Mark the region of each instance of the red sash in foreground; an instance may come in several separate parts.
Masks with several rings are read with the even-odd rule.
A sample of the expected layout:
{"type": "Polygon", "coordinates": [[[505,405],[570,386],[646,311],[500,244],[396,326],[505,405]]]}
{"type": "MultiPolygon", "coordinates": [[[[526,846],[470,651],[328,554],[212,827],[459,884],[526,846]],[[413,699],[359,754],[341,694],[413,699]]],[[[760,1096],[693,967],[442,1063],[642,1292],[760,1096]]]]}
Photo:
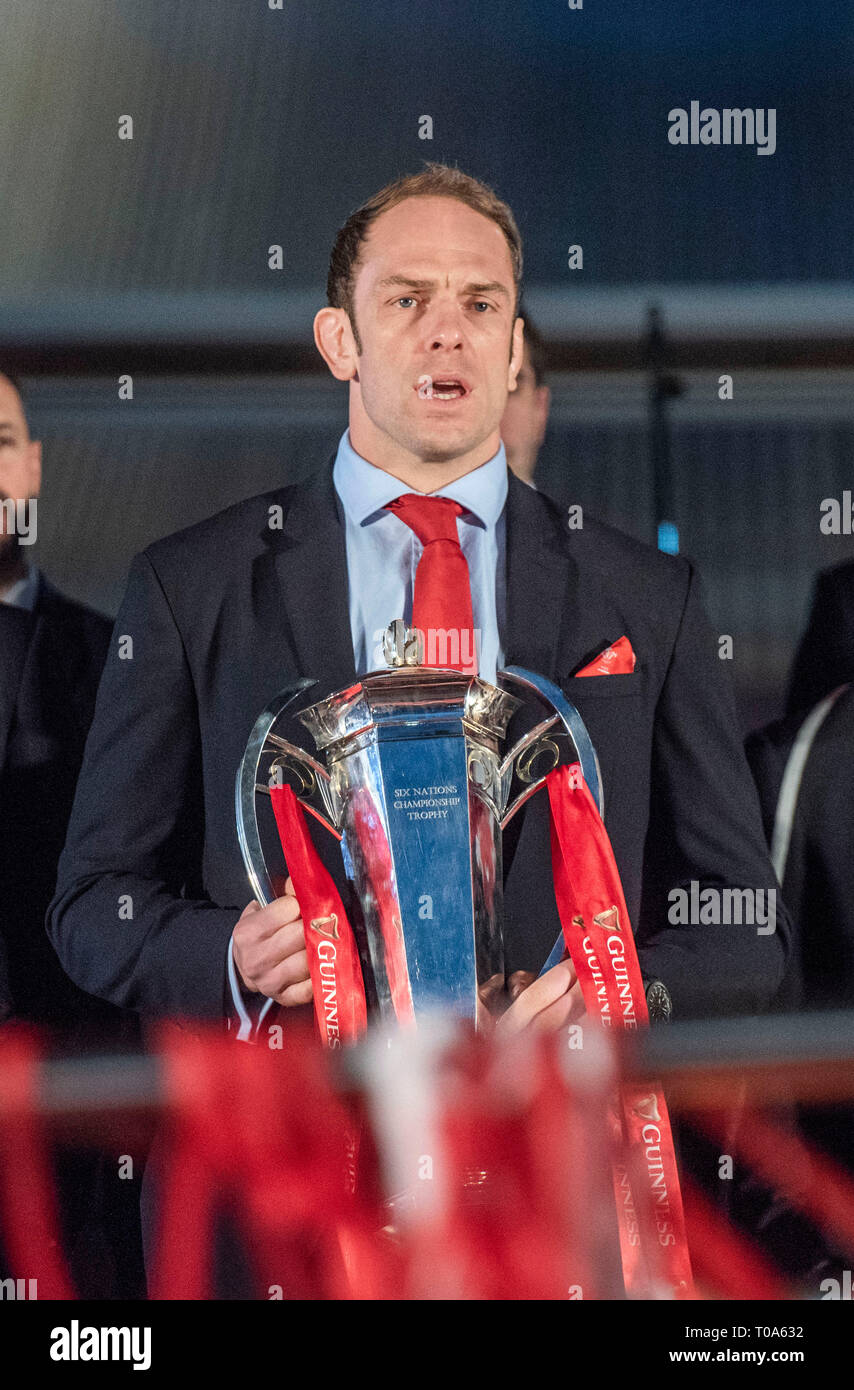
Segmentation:
{"type": "MultiPolygon", "coordinates": [[[[634,940],[612,847],[578,763],[554,769],[546,779],[551,809],[552,857],[555,893],[565,941],[577,975],[588,1014],[610,1029],[635,1029],[649,1024],[648,1013],[634,940]]],[[[615,1119],[629,1163],[614,1163],[613,1177],[626,1292],[649,1297],[659,1285],[663,1295],[690,1299],[694,1293],[674,1147],[666,1104],[660,1086],[620,1083],[615,1119]]]]}
{"type": "Polygon", "coordinates": [[[0,1220],[8,1261],[14,1274],[36,1286],[39,1300],[71,1300],[76,1296],[69,1277],[60,1240],[58,1205],[53,1187],[48,1147],[37,1099],[41,1052],[35,1038],[8,1030],[0,1040],[0,1220]]]}

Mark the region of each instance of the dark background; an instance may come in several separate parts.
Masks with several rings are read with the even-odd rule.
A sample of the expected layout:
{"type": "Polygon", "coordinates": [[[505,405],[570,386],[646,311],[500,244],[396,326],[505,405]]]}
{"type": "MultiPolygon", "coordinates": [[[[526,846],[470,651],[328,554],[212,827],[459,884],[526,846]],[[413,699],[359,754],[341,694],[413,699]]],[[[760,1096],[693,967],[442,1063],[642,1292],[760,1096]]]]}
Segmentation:
{"type": "Polygon", "coordinates": [[[24,371],[32,426],[46,441],[46,475],[37,559],[66,591],[114,610],[131,554],[153,538],[320,464],[345,426],[345,390],[321,374],[309,343],[312,312],[321,304],[330,238],[350,209],[389,179],[430,159],[447,160],[490,182],[514,207],[525,241],[527,298],[549,341],[554,403],[540,486],[652,542],[655,538],[649,397],[655,363],[681,392],[667,407],[680,547],[701,565],[716,629],[735,638],[733,669],[746,727],[775,714],[816,569],[854,555],[854,538],[821,536],[819,502],[854,484],[854,320],[852,215],[854,8],[834,0],[815,8],[792,0],[588,1],[576,12],[563,0],[413,5],[385,0],[284,0],[280,11],[259,0],[0,0],[0,359],[24,371]],[[760,157],[753,147],[672,147],[667,139],[669,109],[703,105],[776,108],[777,152],[760,157]],[[653,359],[647,324],[650,306],[659,308],[664,332],[653,359]],[[118,401],[118,375],[134,374],[134,400],[118,401]],[[569,244],[583,245],[584,270],[567,270],[569,244]],[[718,376],[734,375],[734,400],[718,400],[718,376]],[[134,116],[134,140],[116,138],[121,114],[134,116]],[[283,245],[285,269],[268,269],[268,247],[283,245]],[[433,117],[433,140],[418,139],[423,114],[433,117]]]}

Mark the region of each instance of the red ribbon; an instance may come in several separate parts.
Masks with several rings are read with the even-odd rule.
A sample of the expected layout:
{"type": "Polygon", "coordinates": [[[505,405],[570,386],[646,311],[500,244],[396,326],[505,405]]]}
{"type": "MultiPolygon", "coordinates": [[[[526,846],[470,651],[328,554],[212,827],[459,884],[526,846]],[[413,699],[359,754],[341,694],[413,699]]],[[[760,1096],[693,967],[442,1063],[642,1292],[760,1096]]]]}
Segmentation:
{"type": "Polygon", "coordinates": [[[152,1297],[156,1299],[203,1299],[212,1297],[213,1222],[225,1203],[240,1221],[259,1297],[330,1299],[389,1296],[373,1251],[376,1220],[371,1204],[351,1192],[346,1157],[352,1120],[332,1089],[324,1053],[299,1025],[288,1030],[287,1062],[266,1048],[240,1047],[220,1035],[200,1037],[166,1025],[161,1031],[160,1046],[165,1075],[168,1147],[152,1297]]]}
{"type": "Polygon", "coordinates": [[[398,1023],[405,1027],[415,1027],[415,1015],[396,890],[393,861],[383,822],[368,790],[363,787],[354,790],[352,813],[356,834],[365,862],[365,872],[373,892],[384,947],[384,960],[392,1003],[398,1023]]]}
{"type": "Polygon", "coordinates": [[[12,1272],[18,1279],[36,1279],[39,1300],[68,1300],[76,1297],[66,1266],[58,1234],[59,1222],[44,1134],[36,1103],[40,1051],[34,1038],[9,1029],[0,1038],[0,1228],[12,1272]]]}
{"type": "Polygon", "coordinates": [[[443,1081],[445,1087],[440,1125],[442,1160],[447,1166],[447,1206],[441,1218],[424,1233],[412,1231],[414,1296],[496,1300],[563,1299],[569,1297],[597,1298],[604,1271],[596,1267],[594,1234],[601,1173],[595,1166],[597,1137],[591,1134],[591,1119],[599,1116],[587,1097],[568,1088],[552,1038],[533,1035],[499,1051],[479,1037],[462,1038],[443,1081]]]}
{"type": "Polygon", "coordinates": [[[305,942],[313,993],[315,1015],[322,1041],[331,1048],[356,1041],[367,1028],[367,1015],[364,983],[354,935],[332,877],[321,861],[311,840],[303,810],[291,788],[285,785],[271,788],[271,798],[282,847],[305,927],[305,942]]]}
{"type": "MultiPolygon", "coordinates": [[[[552,863],[556,898],[566,946],[575,968],[588,1014],[607,1028],[630,1029],[648,1025],[649,1019],[634,939],[611,843],[578,763],[554,769],[546,778],[551,812],[552,863]]],[[[616,1119],[630,1157],[629,1165],[615,1164],[613,1177],[626,1291],[649,1294],[658,1282],[664,1281],[676,1298],[693,1298],[693,1285],[675,1153],[665,1098],[658,1085],[619,1085],[616,1119]]]]}
{"type": "Polygon", "coordinates": [[[755,1250],[743,1236],[729,1224],[693,1182],[683,1179],[682,1187],[687,1225],[691,1232],[691,1245],[698,1283],[711,1291],[709,1296],[722,1295],[727,1298],[746,1300],[782,1300],[790,1296],[784,1283],[766,1259],[755,1250]]]}
{"type": "MultiPolygon", "coordinates": [[[[833,1160],[792,1131],[753,1109],[748,1109],[727,1138],[727,1146],[740,1155],[753,1171],[772,1186],[817,1225],[831,1243],[842,1247],[848,1259],[854,1259],[854,1179],[833,1160]]],[[[692,1121],[714,1138],[723,1137],[724,1126],[721,1114],[713,1109],[692,1114],[692,1121]]]]}

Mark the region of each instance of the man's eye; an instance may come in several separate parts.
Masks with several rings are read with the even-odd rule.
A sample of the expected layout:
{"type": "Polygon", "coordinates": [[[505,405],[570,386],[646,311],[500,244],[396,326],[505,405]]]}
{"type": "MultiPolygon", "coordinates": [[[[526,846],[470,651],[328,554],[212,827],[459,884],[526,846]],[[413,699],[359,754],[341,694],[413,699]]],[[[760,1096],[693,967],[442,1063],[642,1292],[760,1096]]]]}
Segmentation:
{"type": "Polygon", "coordinates": [[[491,305],[486,301],[474,301],[473,307],[480,312],[485,311],[491,308],[491,305]]]}
{"type": "Polygon", "coordinates": [[[414,304],[416,302],[414,296],[404,296],[398,298],[395,302],[400,305],[406,306],[414,304]]]}

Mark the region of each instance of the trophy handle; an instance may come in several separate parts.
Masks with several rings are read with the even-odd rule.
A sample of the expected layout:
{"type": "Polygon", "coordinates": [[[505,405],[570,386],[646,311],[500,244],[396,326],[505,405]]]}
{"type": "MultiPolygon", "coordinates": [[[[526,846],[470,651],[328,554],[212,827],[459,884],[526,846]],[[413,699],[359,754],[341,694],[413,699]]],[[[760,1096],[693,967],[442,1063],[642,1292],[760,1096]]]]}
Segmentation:
{"type": "MultiPolygon", "coordinates": [[[[514,665],[499,673],[513,682],[538,693],[551,705],[555,712],[521,738],[507,754],[502,762],[499,772],[502,788],[508,788],[513,769],[520,757],[529,751],[531,763],[538,752],[551,745],[557,754],[557,746],[548,739],[548,732],[559,724],[563,726],[562,731],[568,733],[577,752],[583,775],[601,816],[604,820],[604,799],[601,775],[597,754],[580,714],[556,684],[541,675],[514,665]]],[[[521,807],[545,782],[545,775],[532,782],[508,807],[501,822],[502,831],[521,807]]]]}
{"type": "MultiPolygon", "coordinates": [[[[307,800],[319,790],[327,814],[333,820],[338,818],[332,791],[332,780],[327,769],[303,749],[269,732],[261,751],[278,750],[277,755],[270,764],[270,771],[288,767],[298,773],[302,781],[302,787],[297,795],[302,805],[339,839],[341,835],[325,816],[307,800]]],[[[255,791],[270,795],[270,784],[256,783],[255,791]]],[[[276,785],[282,784],[277,777],[276,785]]]]}
{"type": "MultiPolygon", "coordinates": [[[[235,808],[238,839],[252,890],[258,902],[264,907],[275,899],[276,894],[265,863],[258,827],[255,797],[258,791],[270,794],[269,786],[257,782],[259,764],[262,754],[272,748],[278,751],[274,766],[293,765],[303,776],[303,795],[319,788],[325,806],[330,815],[334,814],[327,770],[306,752],[271,733],[272,727],[297,696],[317,683],[313,678],[300,678],[289,685],[266,707],[256,721],[236,775],[235,788],[235,808]]],[[[333,823],[312,806],[299,798],[307,810],[337,838],[342,838],[333,823]]]]}

